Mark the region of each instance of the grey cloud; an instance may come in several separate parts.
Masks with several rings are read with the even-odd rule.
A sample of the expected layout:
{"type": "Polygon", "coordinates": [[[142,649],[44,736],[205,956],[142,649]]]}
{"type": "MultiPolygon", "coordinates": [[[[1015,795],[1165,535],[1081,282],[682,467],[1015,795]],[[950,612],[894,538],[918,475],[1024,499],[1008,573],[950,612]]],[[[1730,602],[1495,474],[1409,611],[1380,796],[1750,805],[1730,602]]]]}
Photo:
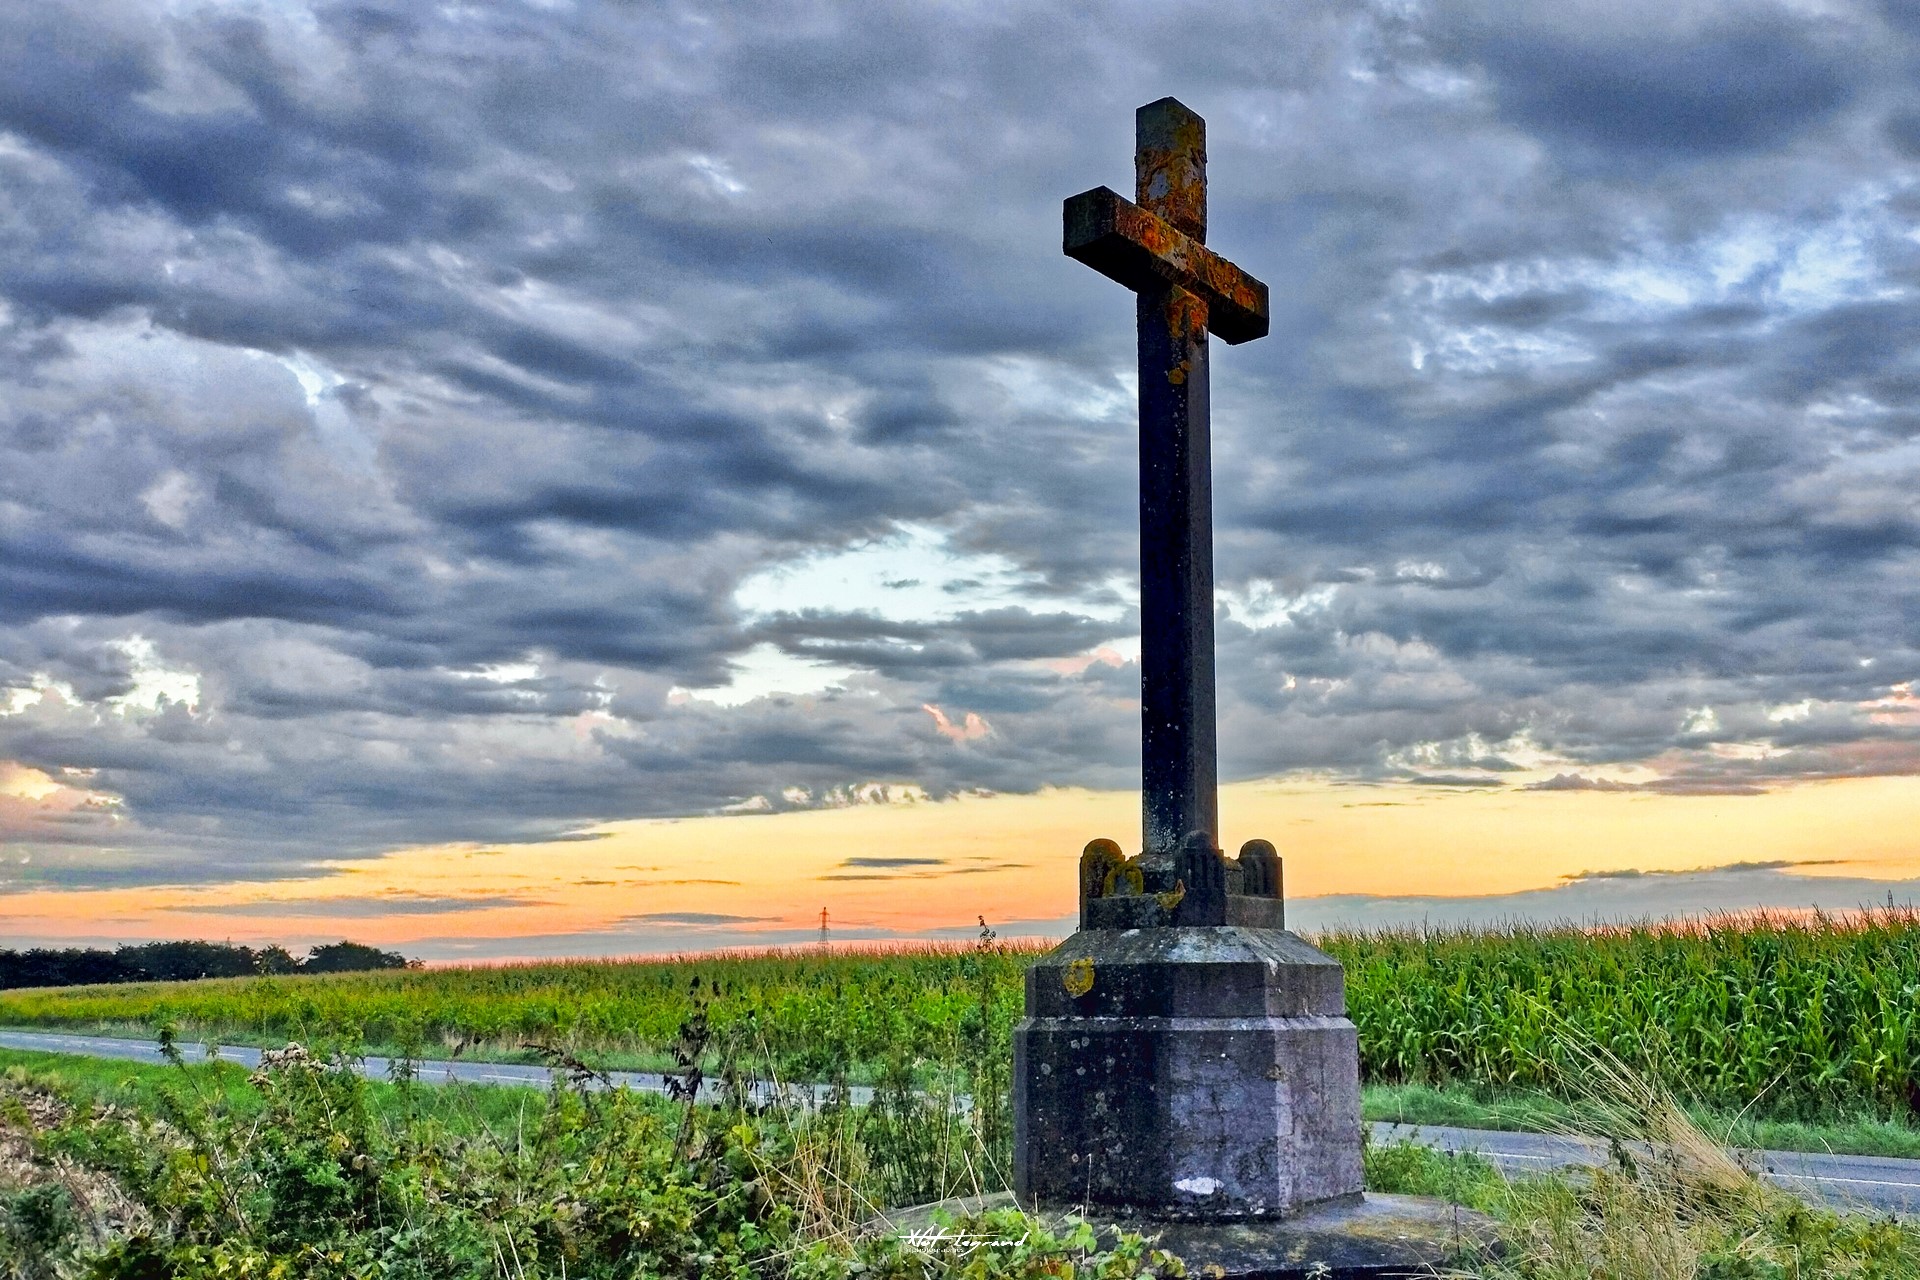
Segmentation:
{"type": "MultiPolygon", "coordinates": [[[[614,957],[695,952],[717,948],[777,948],[817,946],[818,929],[771,929],[724,921],[711,924],[687,924],[630,922],[586,933],[521,936],[509,939],[477,939],[449,936],[427,938],[409,947],[408,954],[431,960],[466,961],[506,957],[614,957]]],[[[915,931],[833,924],[829,933],[832,945],[913,942],[970,942],[978,936],[978,925],[957,926],[915,931]]],[[[1003,940],[1060,938],[1074,931],[1074,917],[990,922],[1003,940]]]]}
{"type": "Polygon", "coordinates": [[[197,906],[189,904],[166,908],[175,911],[203,914],[248,917],[319,917],[345,919],[370,919],[397,915],[444,914],[541,905],[540,900],[505,895],[485,898],[462,898],[415,894],[392,894],[375,896],[328,898],[294,898],[241,903],[197,906]]]}
{"type": "Polygon", "coordinates": [[[1915,773],[1920,717],[1880,704],[1920,672],[1920,472],[1911,197],[1914,34],[1897,6],[1842,6],[1823,19],[1769,6],[1264,6],[1044,5],[1006,16],[909,4],[697,14],[665,5],[449,15],[404,4],[326,3],[243,12],[103,4],[16,7],[0,31],[0,710],[0,754],[119,801],[1,821],[0,840],[36,855],[21,883],[93,884],[277,875],[424,840],[507,844],[620,818],[837,803],[873,782],[953,794],[1137,781],[1136,666],[1070,661],[1138,630],[1129,300],[1057,252],[1060,196],[1127,177],[1132,107],[1171,90],[1209,116],[1216,245],[1275,286],[1274,337],[1215,357],[1222,762],[1239,779],[1308,768],[1378,782],[1491,786],[1540,751],[1570,780],[1658,761],[1657,790],[1730,794],[1811,778],[1915,773]],[[1015,568],[1019,596],[901,623],[837,596],[774,617],[745,614],[732,592],[753,573],[882,538],[908,522],[1015,568]],[[756,646],[854,671],[838,689],[717,706],[697,699],[756,646]],[[939,733],[923,706],[992,726],[960,742],[939,733]],[[155,692],[168,670],[198,681],[193,705],[155,692]],[[1241,605],[1258,588],[1284,619],[1241,605]]]}
{"type": "Polygon", "coordinates": [[[1627,869],[1582,872],[1564,877],[1568,883],[1613,879],[1638,879],[1651,877],[1694,876],[1706,873],[1727,874],[1749,871],[1774,871],[1798,866],[1831,865],[1837,860],[1761,860],[1737,862],[1717,867],[1678,871],[1627,869]]]}
{"type": "Polygon", "coordinates": [[[1633,875],[1585,875],[1557,887],[1481,897],[1335,895],[1289,901],[1289,927],[1309,930],[1414,928],[1493,927],[1510,924],[1614,924],[1681,919],[1726,912],[1823,910],[1836,913],[1892,905],[1911,907],[1920,903],[1920,880],[1886,881],[1844,876],[1799,876],[1777,863],[1746,863],[1696,871],[1633,875]]]}
{"type": "Polygon", "coordinates": [[[820,881],[854,881],[934,878],[985,873],[1029,865],[1022,863],[1002,863],[980,866],[950,867],[935,871],[918,871],[910,868],[930,866],[946,866],[942,860],[930,859],[875,857],[854,857],[844,861],[841,866],[881,869],[833,872],[816,877],[820,881]]]}
{"type": "Polygon", "coordinates": [[[1626,792],[1640,789],[1637,785],[1606,779],[1595,779],[1576,774],[1560,773],[1545,781],[1528,785],[1521,789],[1533,791],[1583,791],[1626,792]]]}
{"type": "Polygon", "coordinates": [[[687,912],[662,912],[635,915],[623,918],[623,923],[649,923],[695,925],[729,925],[761,922],[772,918],[721,913],[687,912]]]}
{"type": "Polygon", "coordinates": [[[1469,25],[1460,44],[1491,76],[1503,116],[1555,140],[1646,157],[1653,155],[1701,156],[1774,147],[1843,107],[1856,90],[1859,59],[1872,33],[1766,5],[1702,12],[1654,4],[1565,5],[1521,16],[1507,9],[1469,25]]]}

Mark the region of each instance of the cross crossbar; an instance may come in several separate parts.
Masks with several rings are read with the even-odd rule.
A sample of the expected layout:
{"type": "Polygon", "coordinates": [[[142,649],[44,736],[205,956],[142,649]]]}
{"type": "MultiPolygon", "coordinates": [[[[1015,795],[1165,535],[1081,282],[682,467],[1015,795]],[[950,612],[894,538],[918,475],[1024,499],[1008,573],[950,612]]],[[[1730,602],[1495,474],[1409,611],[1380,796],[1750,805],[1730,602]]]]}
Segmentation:
{"type": "MultiPolygon", "coordinates": [[[[1142,854],[1158,860],[1187,855],[1217,857],[1218,818],[1209,369],[1210,334],[1236,345],[1268,334],[1268,287],[1205,247],[1207,210],[1205,122],[1170,96],[1136,111],[1135,202],[1102,186],[1067,199],[1063,208],[1064,253],[1131,289],[1136,296],[1139,415],[1141,595],[1142,854]]],[[[1224,924],[1225,884],[1189,877],[1180,917],[1183,924],[1224,924]]]]}
{"type": "Polygon", "coordinates": [[[1268,287],[1153,212],[1102,186],[1066,199],[1063,210],[1065,254],[1138,293],[1162,285],[1174,285],[1195,295],[1207,303],[1207,330],[1228,344],[1236,345],[1266,336],[1269,332],[1268,287]]]}

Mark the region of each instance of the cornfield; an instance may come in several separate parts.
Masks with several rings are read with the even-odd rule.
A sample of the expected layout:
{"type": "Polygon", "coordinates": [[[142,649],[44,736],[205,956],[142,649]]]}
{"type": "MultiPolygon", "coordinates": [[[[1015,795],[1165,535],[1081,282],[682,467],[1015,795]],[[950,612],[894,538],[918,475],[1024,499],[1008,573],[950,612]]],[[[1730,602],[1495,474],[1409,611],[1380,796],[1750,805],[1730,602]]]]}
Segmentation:
{"type": "Polygon", "coordinates": [[[1694,924],[1612,929],[1519,928],[1490,932],[1392,932],[1333,936],[1319,941],[1345,965],[1350,1013],[1359,1028],[1364,1075],[1378,1082],[1450,1082],[1556,1089],[1594,1047],[1604,1049],[1683,1096],[1715,1107],[1746,1108],[1787,1119],[1853,1112],[1912,1113],[1920,1107],[1920,921],[1912,911],[1888,908],[1849,916],[1719,918],[1694,924]]]}
{"type": "Polygon", "coordinates": [[[148,1029],[171,1022],[188,1041],[228,1035],[254,1040],[358,1040],[371,1048],[508,1049],[535,1041],[582,1053],[649,1055],[670,1051],[697,1002],[716,1031],[750,1025],[751,1038],[787,1078],[807,1079],[902,1061],[954,1062],[983,1039],[1004,1045],[1021,1010],[1021,975],[1033,947],[995,944],[888,950],[781,951],[626,961],[573,961],[299,977],[267,977],[0,992],[0,1025],[148,1029]]]}
{"type": "MultiPolygon", "coordinates": [[[[1363,1074],[1369,1081],[1558,1089],[1593,1048],[1604,1049],[1694,1101],[1784,1118],[1850,1113],[1908,1114],[1920,1108],[1920,918],[1890,909],[1844,918],[1726,918],[1693,925],[1590,930],[1569,927],[1333,934],[1316,940],[1346,965],[1349,1011],[1359,1029],[1363,1074]]],[[[0,1025],[149,1029],[171,1021],[185,1038],[356,1039],[373,1048],[512,1048],[530,1040],[563,1046],[577,1053],[664,1054],[699,997],[714,1028],[744,1028],[787,1079],[817,1078],[915,1063],[954,1064],[1002,1054],[1021,1009],[1021,975],[1032,949],[997,945],[888,951],[785,952],[622,962],[573,962],[312,977],[278,977],[0,993],[0,1025]]]]}

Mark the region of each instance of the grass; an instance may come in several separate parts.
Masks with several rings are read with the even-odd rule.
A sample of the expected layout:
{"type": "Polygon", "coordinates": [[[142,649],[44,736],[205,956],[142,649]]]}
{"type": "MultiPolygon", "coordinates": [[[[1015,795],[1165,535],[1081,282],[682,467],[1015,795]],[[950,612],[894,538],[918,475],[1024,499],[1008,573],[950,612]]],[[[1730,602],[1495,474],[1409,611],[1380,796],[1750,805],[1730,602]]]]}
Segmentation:
{"type": "MultiPolygon", "coordinates": [[[[1121,1239],[1105,1252],[1085,1230],[1051,1235],[1017,1213],[957,1224],[958,1232],[1005,1242],[965,1253],[927,1254],[900,1240],[861,1233],[856,1224],[888,1184],[878,1171],[915,1161],[926,1138],[946,1125],[945,1156],[989,1170],[991,1137],[930,1108],[865,1127],[854,1114],[815,1115],[676,1105],[626,1094],[377,1085],[329,1071],[309,1057],[250,1074],[228,1064],[183,1061],[178,1067],[8,1053],[0,1075],[0,1152],[29,1143],[37,1154],[0,1165],[0,1274],[37,1280],[82,1275],[104,1280],[230,1275],[335,1280],[374,1275],[440,1280],[595,1279],[647,1275],[819,1280],[861,1277],[1027,1280],[1070,1275],[1169,1280],[1183,1269],[1142,1241],[1121,1239]],[[475,1128],[472,1111],[437,1110],[491,1094],[508,1105],[475,1128]]],[[[1499,1256],[1462,1259],[1458,1273],[1493,1280],[1806,1280],[1822,1276],[1920,1280],[1920,1233],[1901,1224],[1812,1207],[1755,1179],[1659,1086],[1596,1046],[1571,1045],[1578,1089],[1561,1106],[1581,1132],[1615,1140],[1620,1156],[1606,1168],[1509,1181],[1483,1159],[1404,1144],[1368,1145],[1364,1160],[1370,1189],[1439,1197],[1492,1216],[1505,1246],[1499,1256]]],[[[1413,1107],[1460,1101],[1403,1092],[1395,1099],[1413,1107]]],[[[892,1194],[924,1194],[895,1181],[892,1194]]]]}
{"type": "MultiPolygon", "coordinates": [[[[964,1114],[889,1080],[870,1108],[752,1106],[737,1098],[698,1106],[629,1091],[496,1089],[370,1083],[309,1053],[285,1053],[255,1072],[218,1062],[128,1063],[17,1053],[0,1073],[0,1276],[121,1280],[215,1276],[353,1280],[375,1275],[413,1280],[620,1280],[640,1276],[837,1280],[919,1276],[1012,1280],[1083,1274],[1121,1279],[1178,1275],[1178,1266],[1131,1237],[1104,1246],[1083,1228],[1056,1235],[1016,1214],[978,1225],[989,1247],[916,1246],[860,1229],[877,1206],[995,1190],[1004,1178],[1006,1136],[983,1107],[964,1114]]],[[[692,1019],[684,1037],[691,1053],[710,1046],[708,1032],[692,1019]]]]}
{"type": "MultiPolygon", "coordinates": [[[[180,1066],[49,1053],[0,1049],[0,1075],[17,1085],[26,1084],[134,1112],[154,1113],[185,1093],[206,1104],[221,1106],[238,1115],[252,1114],[260,1104],[259,1092],[249,1081],[250,1071],[236,1063],[188,1059],[180,1066]]],[[[463,1085],[457,1089],[422,1085],[409,1090],[388,1080],[369,1080],[366,1097],[377,1113],[395,1118],[411,1114],[443,1124],[460,1133],[507,1132],[524,1122],[537,1091],[515,1086],[463,1085]]],[[[640,1098],[641,1105],[666,1102],[648,1095],[640,1098]]]]}
{"type": "MultiPolygon", "coordinates": [[[[1369,1122],[1530,1132],[1582,1132],[1601,1122],[1592,1110],[1539,1091],[1500,1093],[1455,1086],[1369,1085],[1362,1088],[1362,1117],[1369,1122]]],[[[150,1108],[162,1090],[179,1087],[183,1078],[195,1081],[198,1088],[222,1093],[233,1106],[245,1106],[247,1070],[236,1064],[189,1059],[184,1069],[166,1065],[0,1048],[0,1071],[17,1069],[61,1089],[74,1090],[105,1103],[150,1108]]],[[[1733,1147],[1867,1155],[1920,1159],[1920,1131],[1906,1124],[1868,1118],[1828,1124],[1756,1120],[1689,1106],[1688,1115],[1702,1130],[1733,1147]]],[[[463,1085],[459,1102],[438,1086],[415,1091],[415,1097],[444,1101],[444,1114],[455,1121],[479,1119],[490,1125],[510,1125],[523,1115],[526,1090],[515,1086],[463,1085]]],[[[382,1112],[399,1107],[402,1091],[387,1081],[370,1082],[370,1096],[382,1112]]]]}
{"type": "MultiPolygon", "coordinates": [[[[1363,1118],[1370,1122],[1544,1133],[1586,1132],[1599,1122],[1588,1107],[1539,1090],[1502,1091],[1464,1086],[1376,1085],[1362,1087],[1363,1118]]],[[[1692,1104],[1683,1108],[1697,1126],[1723,1144],[1734,1148],[1835,1153],[1920,1159],[1920,1130],[1905,1121],[1864,1115],[1821,1122],[1765,1119],[1692,1104]]]]}
{"type": "Polygon", "coordinates": [[[1502,1250],[1457,1272],[1501,1280],[1796,1280],[1818,1277],[1913,1277],[1920,1274],[1920,1231],[1897,1222],[1810,1205],[1754,1176],[1655,1080],[1636,1071],[1603,1047],[1572,1041],[1563,1047],[1579,1085],[1563,1114],[1574,1132],[1606,1140],[1615,1157],[1603,1167],[1507,1180],[1483,1160],[1401,1145],[1368,1146],[1366,1164],[1370,1189],[1441,1197],[1489,1215],[1497,1222],[1502,1250]]]}
{"type": "Polygon", "coordinates": [[[1365,1181],[1368,1191],[1435,1198],[1484,1212],[1499,1210],[1509,1187],[1506,1179],[1490,1161],[1473,1153],[1450,1152],[1407,1141],[1384,1143],[1369,1140],[1363,1151],[1365,1181]]]}

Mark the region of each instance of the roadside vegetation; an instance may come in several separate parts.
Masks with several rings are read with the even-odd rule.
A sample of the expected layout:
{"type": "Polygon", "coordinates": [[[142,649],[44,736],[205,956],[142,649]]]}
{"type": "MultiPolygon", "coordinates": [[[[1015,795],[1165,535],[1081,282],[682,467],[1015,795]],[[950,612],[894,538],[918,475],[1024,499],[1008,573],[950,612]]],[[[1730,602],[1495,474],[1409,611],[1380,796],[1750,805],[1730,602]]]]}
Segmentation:
{"type": "MultiPolygon", "coordinates": [[[[1833,1141],[1880,1154],[1920,1154],[1907,1136],[1920,1092],[1920,921],[1908,910],[1883,909],[1848,917],[1726,918],[1695,925],[1591,930],[1561,928],[1332,934],[1317,941],[1342,961],[1375,1116],[1421,1122],[1526,1127],[1565,1120],[1568,1046],[1594,1045],[1631,1063],[1707,1119],[1739,1117],[1756,1144],[1821,1147],[1833,1141]]],[[[769,1067],[785,1079],[877,1082],[906,1074],[926,1085],[986,1044],[1001,1061],[1022,1005],[1021,975],[1036,946],[992,944],[893,950],[803,950],[627,962],[588,961],[0,992],[0,1024],[150,1036],[169,1023],[186,1039],[269,1045],[326,1041],[393,1056],[535,1059],[543,1049],[560,1048],[604,1068],[665,1069],[696,1002],[718,1033],[749,1028],[769,1067]]]]}
{"type": "MultiPolygon", "coordinates": [[[[693,981],[671,1045],[668,1095],[612,1089],[602,1072],[556,1046],[541,1051],[554,1076],[551,1090],[426,1086],[404,1058],[386,1083],[362,1079],[344,1047],[272,1049],[255,1072],[217,1061],[194,1062],[170,1026],[160,1032],[168,1066],[15,1054],[0,1081],[0,1275],[105,1280],[235,1277],[479,1279],[697,1277],[839,1280],[844,1277],[906,1277],[1181,1276],[1181,1264],[1133,1236],[1099,1242],[1084,1225],[1052,1230],[1013,1211],[984,1216],[945,1241],[906,1241],[867,1225],[881,1207],[988,1193],[1005,1187],[1011,1139],[1005,1064],[981,1060],[997,1046],[982,1034],[952,1042],[960,1056],[938,1074],[982,1086],[978,1099],[920,1087],[904,1069],[884,1070],[870,1104],[854,1108],[845,1090],[783,1094],[751,1017],[720,1025],[710,1016],[726,992],[712,981],[693,981]],[[697,1101],[702,1083],[717,1088],[717,1102],[697,1101]]],[[[992,995],[983,979],[996,953],[989,933],[973,953],[976,999],[992,995]]]]}
{"type": "MultiPolygon", "coordinates": [[[[1555,1093],[1453,1084],[1446,1086],[1364,1084],[1362,1090],[1363,1117],[1370,1122],[1425,1127],[1453,1127],[1535,1133],[1572,1133],[1590,1130],[1596,1122],[1588,1106],[1555,1093]]],[[[1868,1112],[1840,1113],[1823,1120],[1781,1120],[1686,1101],[1682,1106],[1693,1122],[1734,1149],[1843,1153],[1920,1160],[1920,1129],[1904,1111],[1878,1115],[1868,1112]]]]}
{"type": "MultiPolygon", "coordinates": [[[[1004,946],[985,928],[976,945],[930,952],[805,954],[269,979],[13,993],[0,998],[0,1018],[17,1023],[154,1028],[172,1061],[165,1067],[43,1054],[0,1053],[0,1274],[12,1280],[196,1280],[200,1276],[478,1280],[660,1276],[793,1280],[1180,1276],[1185,1268],[1141,1238],[1109,1239],[1007,1210],[956,1225],[943,1243],[897,1238],[872,1225],[879,1209],[1004,1189],[1010,1157],[1007,1042],[1029,949],[1004,946]],[[414,1067],[425,1049],[532,1056],[554,1072],[552,1090],[422,1085],[414,1067]],[[237,1031],[301,1044],[274,1051],[257,1072],[202,1058],[196,1041],[237,1031]],[[604,1088],[606,1058],[645,1054],[673,1085],[668,1096],[604,1088]],[[872,1105],[855,1107],[845,1090],[779,1096],[782,1080],[851,1081],[857,1073],[876,1087],[872,1105]],[[400,1050],[393,1080],[370,1081],[345,1068],[369,1046],[400,1050]],[[630,1009],[635,1025],[613,1034],[610,1009],[630,1009]],[[719,1101],[694,1103],[703,1079],[719,1101]]],[[[1887,914],[1859,921],[1751,921],[1686,931],[1400,935],[1323,939],[1347,963],[1369,1073],[1368,1114],[1422,1124],[1488,1122],[1603,1136],[1615,1155],[1606,1168],[1509,1182],[1483,1161],[1401,1143],[1370,1142],[1365,1161],[1370,1188],[1439,1196],[1494,1217],[1507,1247],[1499,1257],[1461,1256],[1458,1272],[1503,1280],[1785,1280],[1789,1277],[1920,1277],[1920,1233],[1897,1223],[1811,1207],[1757,1180],[1727,1143],[1818,1146],[1843,1127],[1889,1154],[1912,1154],[1913,1131],[1882,1026],[1814,1039],[1802,1024],[1858,1012],[1911,968],[1915,921],[1887,914]],[[1724,1004],[1641,981],[1658,971],[1721,985],[1724,1004]],[[1687,1057],[1712,1045],[1749,1047],[1745,1074],[1687,1057]],[[1712,1089],[1758,1080],[1737,1118],[1712,1089]],[[1732,1021],[1716,1040],[1703,1025],[1715,1007],[1732,1021]],[[1516,1045],[1495,1051],[1492,1027],[1514,1028],[1516,1045]]]]}
{"type": "Polygon", "coordinates": [[[197,1280],[202,1277],[626,1280],[638,1276],[840,1280],[844,1277],[1179,1275],[1178,1264],[1131,1238],[1102,1249],[1086,1229],[1053,1234],[1013,1213],[971,1225],[976,1241],[916,1244],[861,1227],[878,1203],[991,1187],[998,1173],[981,1162],[993,1140],[975,1123],[908,1091],[870,1108],[764,1106],[739,1093],[716,1106],[595,1087],[591,1070],[558,1060],[553,1090],[488,1090],[365,1081],[336,1056],[289,1047],[248,1075],[217,1064],[130,1068],[127,1079],[10,1070],[0,1082],[0,1273],[23,1280],[197,1280]]]}
{"type": "MultiPolygon", "coordinates": [[[[416,1084],[403,1063],[393,1082],[364,1081],[333,1051],[286,1049],[251,1074],[230,1064],[192,1061],[176,1041],[169,1067],[40,1056],[0,1072],[0,1274],[19,1280],[178,1280],[224,1277],[588,1280],[665,1277],[789,1280],[1036,1280],[1040,1277],[1175,1277],[1191,1273],[1144,1238],[1097,1239],[1084,1225],[1036,1220],[1010,1210],[958,1221],[944,1241],[901,1239],[869,1225],[878,1207],[995,1190],[1006,1180],[1004,1118],[894,1083],[868,1108],[769,1103],[750,1090],[749,1041],[714,1035],[694,1011],[681,1039],[683,1086],[711,1059],[721,1064],[718,1104],[599,1088],[592,1068],[556,1054],[551,1091],[416,1084]]],[[[1369,1144],[1365,1164],[1370,1189],[1437,1196],[1493,1217],[1505,1246],[1497,1257],[1462,1253],[1452,1274],[1500,1280],[1782,1280],[1819,1277],[1920,1278],[1920,1233],[1895,1222],[1813,1208],[1759,1181],[1652,1082],[1590,1048],[1574,1108],[1585,1132],[1613,1139],[1614,1160],[1601,1170],[1508,1181],[1484,1161],[1404,1144],[1369,1144]]]]}

